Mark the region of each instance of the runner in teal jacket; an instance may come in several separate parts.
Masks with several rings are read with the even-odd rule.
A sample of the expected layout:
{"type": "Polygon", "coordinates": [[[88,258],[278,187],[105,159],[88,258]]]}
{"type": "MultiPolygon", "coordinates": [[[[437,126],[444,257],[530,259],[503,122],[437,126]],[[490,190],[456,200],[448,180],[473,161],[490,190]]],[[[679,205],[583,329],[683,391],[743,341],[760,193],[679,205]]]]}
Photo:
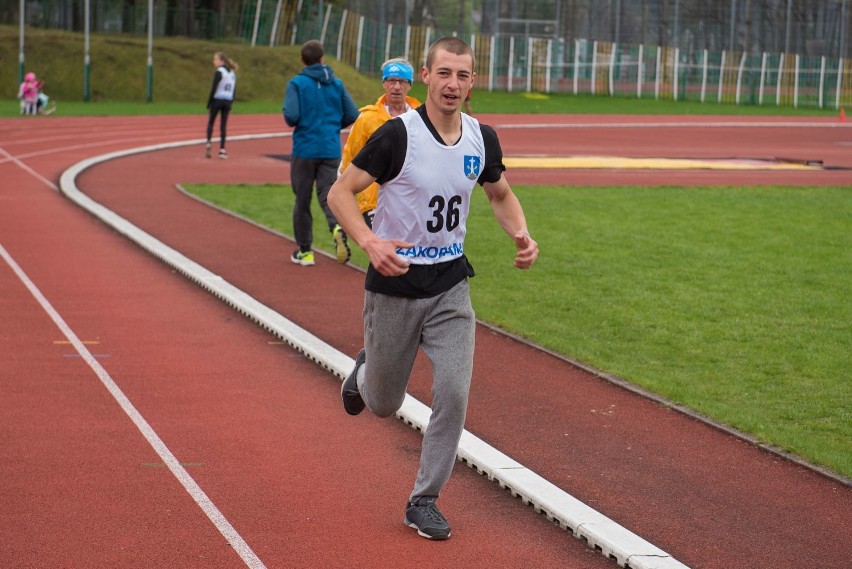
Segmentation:
{"type": "Polygon", "coordinates": [[[336,78],[331,68],[323,63],[316,63],[306,67],[288,82],[283,107],[283,112],[286,123],[295,129],[293,135],[293,155],[302,158],[341,158],[340,130],[349,126],[357,119],[360,112],[340,79],[336,78]]]}
{"type": "Polygon", "coordinates": [[[338,263],[346,263],[351,257],[346,235],[327,204],[328,191],[336,179],[341,156],[340,130],[354,123],[360,112],[339,78],[336,78],[331,68],[324,64],[324,50],[322,44],[314,39],[302,45],[301,58],[305,68],[287,83],[283,108],[284,119],[288,125],[294,127],[290,171],[291,183],[295,197],[293,217],[294,236],[299,247],[291,256],[292,262],[304,266],[314,266],[314,256],[312,251],[313,233],[313,221],[311,213],[311,203],[314,185],[332,237],[338,263]]]}

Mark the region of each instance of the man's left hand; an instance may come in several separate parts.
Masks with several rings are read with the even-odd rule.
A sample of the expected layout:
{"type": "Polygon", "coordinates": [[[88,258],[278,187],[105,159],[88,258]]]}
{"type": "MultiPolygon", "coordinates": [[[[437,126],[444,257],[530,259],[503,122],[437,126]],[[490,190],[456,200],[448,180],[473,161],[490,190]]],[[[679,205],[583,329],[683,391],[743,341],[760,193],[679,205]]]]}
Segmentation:
{"type": "Polygon", "coordinates": [[[513,237],[517,250],[514,266],[520,269],[529,269],[538,257],[539,251],[536,241],[532,239],[528,232],[522,232],[517,234],[513,237]]]}

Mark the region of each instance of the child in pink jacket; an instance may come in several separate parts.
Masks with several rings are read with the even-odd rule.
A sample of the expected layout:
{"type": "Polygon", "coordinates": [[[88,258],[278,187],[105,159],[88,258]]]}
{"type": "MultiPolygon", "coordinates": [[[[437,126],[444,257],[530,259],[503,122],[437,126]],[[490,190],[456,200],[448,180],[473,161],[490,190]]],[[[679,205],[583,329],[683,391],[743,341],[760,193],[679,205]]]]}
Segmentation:
{"type": "Polygon", "coordinates": [[[18,97],[21,101],[21,114],[28,115],[36,115],[39,90],[39,84],[34,73],[27,73],[19,88],[18,97]]]}

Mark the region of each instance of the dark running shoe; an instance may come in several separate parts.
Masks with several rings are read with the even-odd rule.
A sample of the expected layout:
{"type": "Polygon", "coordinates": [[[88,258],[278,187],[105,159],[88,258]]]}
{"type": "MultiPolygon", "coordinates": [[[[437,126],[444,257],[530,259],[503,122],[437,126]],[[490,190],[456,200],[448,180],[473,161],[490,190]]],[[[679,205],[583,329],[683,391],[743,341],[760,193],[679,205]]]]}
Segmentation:
{"type": "Polygon", "coordinates": [[[341,395],[344,408],[347,413],[354,416],[359,414],[365,409],[365,404],[359,392],[357,384],[357,373],[360,367],[364,365],[365,361],[365,351],[363,348],[357,355],[354,368],[344,381],[341,388],[341,395]]]}
{"type": "Polygon", "coordinates": [[[449,538],[451,534],[451,529],[447,521],[437,507],[436,504],[437,497],[420,497],[416,504],[408,503],[404,522],[406,525],[417,530],[419,535],[428,539],[435,540],[444,540],[449,538]]]}

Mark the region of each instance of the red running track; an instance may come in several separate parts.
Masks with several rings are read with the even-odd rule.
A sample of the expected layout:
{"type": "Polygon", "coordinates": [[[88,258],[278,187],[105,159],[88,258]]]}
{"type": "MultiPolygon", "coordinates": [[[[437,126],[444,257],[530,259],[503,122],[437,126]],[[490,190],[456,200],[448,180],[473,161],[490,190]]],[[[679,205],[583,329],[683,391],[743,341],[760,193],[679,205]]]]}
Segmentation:
{"type": "MultiPolygon", "coordinates": [[[[51,119],[0,121],[0,244],[67,323],[211,501],[267,567],[495,567],[612,567],[616,566],[461,464],[440,501],[455,530],[452,540],[438,545],[419,538],[401,523],[402,508],[417,466],[420,436],[398,421],[348,417],[339,407],[339,382],[54,192],[60,173],[78,160],[118,149],[200,137],[202,117],[51,119]]],[[[851,553],[852,494],[847,486],[769,454],[717,430],[583,372],[570,364],[481,327],[467,429],[691,567],[846,567],[851,553]]],[[[184,489],[5,261],[0,264],[0,438],[6,459],[0,468],[0,561],[11,567],[240,567],[246,565],[184,489]]],[[[286,182],[286,164],[265,155],[290,152],[288,138],[230,143],[231,161],[204,160],[200,147],[179,148],[120,159],[94,167],[77,180],[86,193],[342,351],[353,355],[361,342],[362,274],[322,258],[311,271],[288,263],[292,243],[200,205],[175,190],[174,183],[207,181],[286,182]]],[[[562,154],[590,148],[588,154],[642,155],[651,148],[666,155],[774,157],[780,148],[847,166],[852,130],[832,127],[762,127],[552,128],[558,117],[539,130],[498,129],[507,154],[562,154]]],[[[510,172],[513,183],[561,178],[563,183],[653,182],[654,172],[510,172]]],[[[731,183],[797,183],[788,174],[691,172],[684,177],[731,183]]],[[[234,116],[232,135],[281,131],[280,118],[234,116]]],[[[809,183],[851,184],[848,171],[810,172],[809,183]]],[[[427,373],[420,361],[410,392],[423,402],[430,401],[427,373]]],[[[519,118],[488,117],[485,122],[504,126],[519,118]]],[[[574,117],[573,122],[601,123],[601,117],[574,117]]]]}

